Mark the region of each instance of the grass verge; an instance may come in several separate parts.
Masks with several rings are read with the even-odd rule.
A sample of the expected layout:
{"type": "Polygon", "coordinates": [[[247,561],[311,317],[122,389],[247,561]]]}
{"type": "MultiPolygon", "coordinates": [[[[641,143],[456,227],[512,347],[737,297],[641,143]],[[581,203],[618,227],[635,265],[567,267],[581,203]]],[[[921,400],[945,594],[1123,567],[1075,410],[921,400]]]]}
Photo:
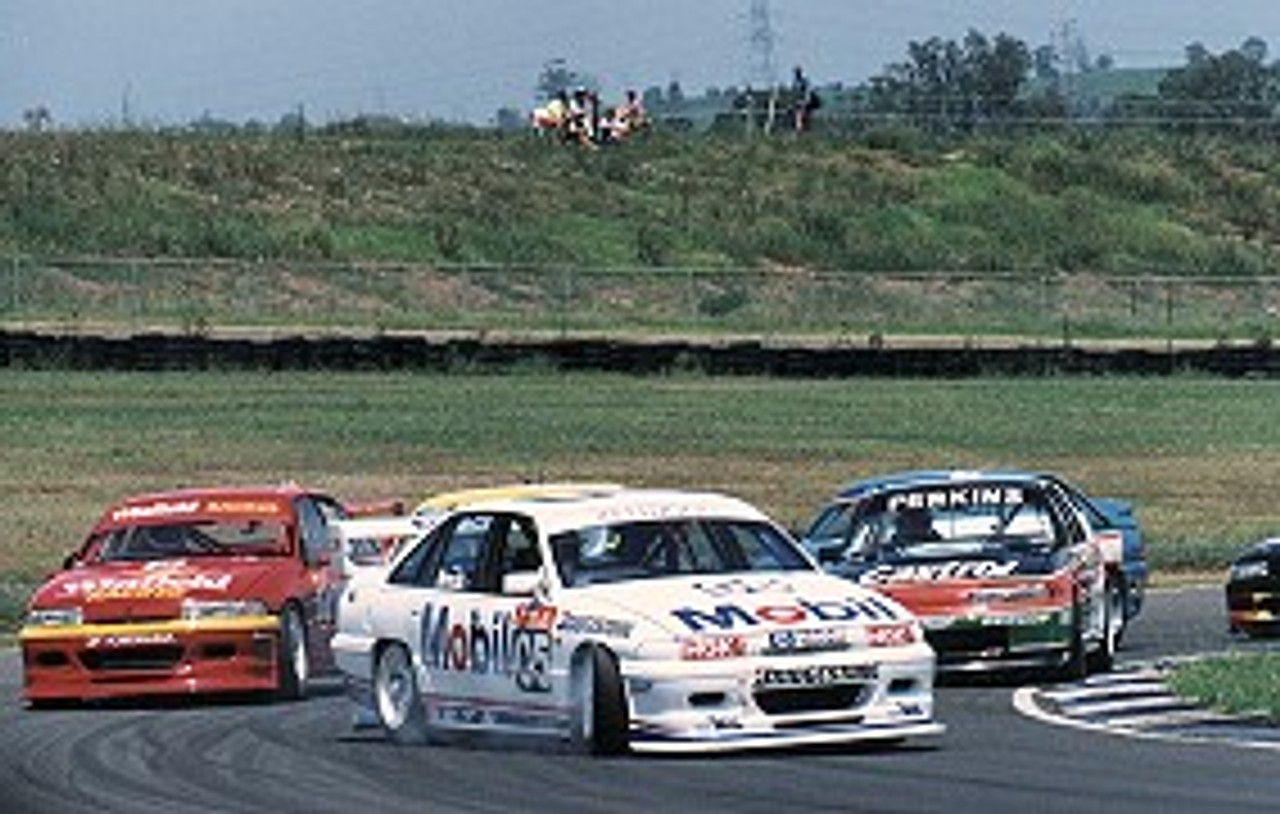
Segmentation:
{"type": "Polygon", "coordinates": [[[1280,721],[1280,653],[1261,654],[1233,654],[1209,657],[1188,662],[1177,666],[1167,680],[1169,688],[1180,696],[1221,712],[1232,714],[1263,717],[1272,725],[1280,721]]]}
{"type": "MultiPolygon", "coordinates": [[[[32,584],[58,564],[106,505],[129,493],[186,486],[299,481],[351,500],[398,498],[413,502],[435,491],[527,479],[609,480],[644,486],[709,488],[741,495],[792,527],[800,527],[837,488],[852,479],[900,469],[1012,467],[1056,471],[1093,493],[1131,499],[1148,536],[1148,557],[1157,573],[1221,574],[1239,546],[1280,529],[1273,484],[1280,480],[1280,422],[1274,421],[1280,381],[1174,377],[796,380],[688,375],[641,377],[528,370],[502,374],[211,372],[110,373],[2,369],[0,373],[0,511],[6,519],[6,544],[0,547],[0,583],[32,584]]],[[[0,603],[0,628],[21,612],[17,596],[0,603]]]]}

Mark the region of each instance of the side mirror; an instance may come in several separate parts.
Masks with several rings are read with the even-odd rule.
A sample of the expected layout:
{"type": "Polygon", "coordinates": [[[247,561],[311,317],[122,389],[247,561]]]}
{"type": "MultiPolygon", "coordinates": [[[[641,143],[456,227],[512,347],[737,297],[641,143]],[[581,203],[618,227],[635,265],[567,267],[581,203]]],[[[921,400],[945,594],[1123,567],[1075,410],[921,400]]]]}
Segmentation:
{"type": "Polygon", "coordinates": [[[508,573],[503,576],[502,593],[506,595],[521,596],[533,596],[545,592],[541,571],[520,571],[508,573]]]}

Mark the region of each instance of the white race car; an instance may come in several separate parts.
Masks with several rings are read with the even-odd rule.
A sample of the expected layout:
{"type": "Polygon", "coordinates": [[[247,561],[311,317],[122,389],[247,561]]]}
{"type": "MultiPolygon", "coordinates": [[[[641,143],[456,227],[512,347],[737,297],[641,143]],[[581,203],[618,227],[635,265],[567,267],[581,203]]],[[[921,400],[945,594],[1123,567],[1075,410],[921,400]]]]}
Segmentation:
{"type": "Polygon", "coordinates": [[[447,514],[387,564],[356,570],[341,600],[333,650],[355,702],[374,714],[392,740],[409,742],[447,733],[543,733],[592,753],[709,751],[934,735],[943,730],[933,717],[934,656],[915,617],[890,598],[821,572],[806,552],[762,512],[738,499],[710,493],[625,489],[599,494],[520,498],[469,504],[447,514]]]}

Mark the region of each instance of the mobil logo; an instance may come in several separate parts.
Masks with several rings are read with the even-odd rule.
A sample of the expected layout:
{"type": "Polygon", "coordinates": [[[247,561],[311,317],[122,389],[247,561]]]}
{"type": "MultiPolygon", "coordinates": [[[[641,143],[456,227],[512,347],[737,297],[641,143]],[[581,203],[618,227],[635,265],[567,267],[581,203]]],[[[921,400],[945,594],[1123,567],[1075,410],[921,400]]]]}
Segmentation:
{"type": "Polygon", "coordinates": [[[679,607],[669,612],[692,632],[711,630],[730,630],[763,626],[788,626],[819,622],[892,621],[901,617],[894,607],[875,594],[861,597],[832,600],[799,600],[785,603],[756,605],[733,603],[718,604],[711,608],[679,607]]]}

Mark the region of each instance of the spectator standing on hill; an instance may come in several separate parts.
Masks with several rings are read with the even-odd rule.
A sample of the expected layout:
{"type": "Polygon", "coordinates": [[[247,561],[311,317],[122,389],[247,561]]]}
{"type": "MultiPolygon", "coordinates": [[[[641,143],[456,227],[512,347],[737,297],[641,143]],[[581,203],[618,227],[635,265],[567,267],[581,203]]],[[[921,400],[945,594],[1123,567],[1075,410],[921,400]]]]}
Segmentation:
{"type": "Polygon", "coordinates": [[[811,115],[820,105],[820,100],[800,66],[796,66],[793,73],[792,94],[792,109],[794,125],[797,132],[803,132],[809,129],[811,122],[811,115]]]}

